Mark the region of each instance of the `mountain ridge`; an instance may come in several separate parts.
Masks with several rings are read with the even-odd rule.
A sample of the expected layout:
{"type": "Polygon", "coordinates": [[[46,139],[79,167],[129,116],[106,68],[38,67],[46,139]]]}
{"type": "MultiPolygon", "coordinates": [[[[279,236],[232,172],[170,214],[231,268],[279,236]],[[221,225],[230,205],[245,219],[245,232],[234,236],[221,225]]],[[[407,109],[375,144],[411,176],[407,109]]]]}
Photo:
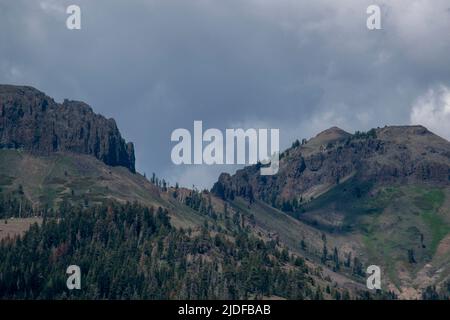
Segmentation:
{"type": "Polygon", "coordinates": [[[272,204],[278,199],[274,199],[273,190],[279,198],[292,200],[300,195],[305,200],[318,196],[330,188],[355,175],[366,181],[373,180],[381,183],[406,182],[419,182],[426,181],[443,185],[450,185],[450,142],[432,133],[422,126],[387,126],[383,128],[372,129],[365,133],[357,132],[352,135],[336,127],[324,131],[310,140],[295,144],[280,155],[280,169],[277,175],[265,177],[258,175],[258,165],[253,165],[237,171],[234,175],[222,174],[211,190],[222,197],[223,193],[243,195],[251,191],[256,197],[272,204]]]}

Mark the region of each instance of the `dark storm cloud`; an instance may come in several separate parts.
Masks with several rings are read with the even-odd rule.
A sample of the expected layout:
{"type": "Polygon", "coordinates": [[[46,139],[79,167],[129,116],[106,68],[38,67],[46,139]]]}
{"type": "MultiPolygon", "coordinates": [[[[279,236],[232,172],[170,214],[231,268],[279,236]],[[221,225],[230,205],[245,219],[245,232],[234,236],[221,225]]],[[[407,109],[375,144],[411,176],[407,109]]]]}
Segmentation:
{"type": "Polygon", "coordinates": [[[231,0],[227,1],[193,0],[126,1],[96,0],[72,0],[12,1],[0,0],[0,82],[33,85],[59,100],[66,98],[87,101],[97,112],[115,118],[126,139],[136,142],[137,165],[140,172],[154,172],[187,185],[209,186],[221,170],[234,168],[203,167],[176,167],[170,163],[170,134],[174,129],[182,127],[191,129],[194,120],[203,120],[204,126],[222,129],[239,126],[250,127],[279,128],[283,147],[297,138],[307,137],[336,124],[350,131],[388,124],[407,124],[428,113],[422,110],[421,101],[441,101],[434,108],[440,110],[439,119],[422,120],[437,128],[442,125],[446,108],[445,98],[425,100],[432,93],[443,93],[450,85],[450,66],[448,56],[450,48],[448,4],[447,0],[427,1],[378,1],[382,9],[382,31],[369,31],[366,27],[366,8],[373,1],[347,1],[231,0]],[[82,11],[82,31],[70,31],[65,28],[65,8],[71,4],[80,4],[82,11]]]}

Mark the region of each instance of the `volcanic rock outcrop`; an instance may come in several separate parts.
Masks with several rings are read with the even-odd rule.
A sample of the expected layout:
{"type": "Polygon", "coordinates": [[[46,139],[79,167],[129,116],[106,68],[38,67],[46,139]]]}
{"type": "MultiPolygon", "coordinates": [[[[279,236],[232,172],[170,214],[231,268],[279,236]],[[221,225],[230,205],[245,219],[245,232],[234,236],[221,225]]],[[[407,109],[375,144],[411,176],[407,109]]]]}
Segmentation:
{"type": "Polygon", "coordinates": [[[94,113],[90,106],[82,102],[65,100],[61,105],[43,93],[31,87],[7,85],[0,85],[0,148],[21,148],[35,154],[49,154],[53,152],[71,152],[91,155],[111,166],[123,166],[135,173],[135,162],[134,147],[132,143],[126,143],[120,133],[114,120],[94,113]]]}

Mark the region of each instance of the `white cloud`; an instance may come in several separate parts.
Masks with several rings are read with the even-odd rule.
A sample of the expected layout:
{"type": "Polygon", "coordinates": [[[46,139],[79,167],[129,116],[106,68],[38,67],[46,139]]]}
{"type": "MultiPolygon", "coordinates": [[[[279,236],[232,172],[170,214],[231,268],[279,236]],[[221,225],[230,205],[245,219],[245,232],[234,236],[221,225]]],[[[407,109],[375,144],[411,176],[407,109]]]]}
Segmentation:
{"type": "Polygon", "coordinates": [[[447,139],[450,139],[450,89],[443,85],[442,85],[429,89],[426,93],[418,98],[413,105],[411,112],[410,120],[412,124],[420,124],[437,134],[447,139]]]}
{"type": "Polygon", "coordinates": [[[58,15],[65,14],[65,7],[61,4],[59,0],[42,0],[44,1],[40,1],[39,5],[42,10],[47,13],[50,14],[58,15]]]}

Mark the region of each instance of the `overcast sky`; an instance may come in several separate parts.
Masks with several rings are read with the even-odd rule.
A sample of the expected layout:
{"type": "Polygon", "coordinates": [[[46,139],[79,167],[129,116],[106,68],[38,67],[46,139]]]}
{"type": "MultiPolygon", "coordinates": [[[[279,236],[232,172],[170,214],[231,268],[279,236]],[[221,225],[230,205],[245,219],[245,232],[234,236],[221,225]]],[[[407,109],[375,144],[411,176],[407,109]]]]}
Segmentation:
{"type": "Polygon", "coordinates": [[[202,120],[205,128],[280,128],[281,147],[289,146],[295,139],[308,138],[329,127],[335,125],[351,132],[392,124],[422,124],[444,137],[450,138],[450,2],[446,0],[338,1],[304,0],[72,0],[0,0],[0,83],[31,85],[60,101],[66,98],[85,101],[97,112],[115,118],[124,138],[135,143],[138,171],[161,176],[188,186],[210,187],[221,171],[233,171],[237,167],[174,166],[170,158],[171,147],[170,134],[176,128],[192,129],[194,120],[202,120]],[[382,30],[371,31],[366,28],[366,10],[369,4],[379,4],[382,10],[382,30]],[[81,30],[70,31],[66,27],[66,7],[71,4],[79,4],[82,11],[81,30]]]}

